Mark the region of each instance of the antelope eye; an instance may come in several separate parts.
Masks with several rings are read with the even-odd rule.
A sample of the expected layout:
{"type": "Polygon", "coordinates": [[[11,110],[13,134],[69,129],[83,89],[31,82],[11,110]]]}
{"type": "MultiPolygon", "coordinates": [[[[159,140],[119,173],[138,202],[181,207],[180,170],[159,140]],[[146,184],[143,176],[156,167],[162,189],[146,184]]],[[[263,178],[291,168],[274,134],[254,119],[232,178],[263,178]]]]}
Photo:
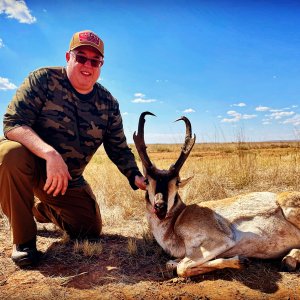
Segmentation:
{"type": "Polygon", "coordinates": [[[179,186],[181,182],[178,178],[176,181],[176,186],[179,186]]]}
{"type": "Polygon", "coordinates": [[[146,178],[144,181],[145,184],[148,185],[149,185],[149,180],[146,178]]]}

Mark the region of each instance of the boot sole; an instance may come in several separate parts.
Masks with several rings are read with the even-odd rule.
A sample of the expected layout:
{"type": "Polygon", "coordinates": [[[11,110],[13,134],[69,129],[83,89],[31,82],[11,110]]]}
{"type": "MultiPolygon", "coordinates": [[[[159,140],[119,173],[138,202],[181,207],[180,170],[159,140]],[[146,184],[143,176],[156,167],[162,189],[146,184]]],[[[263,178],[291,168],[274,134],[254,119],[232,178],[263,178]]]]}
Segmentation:
{"type": "Polygon", "coordinates": [[[13,261],[17,266],[22,267],[32,266],[36,265],[39,261],[40,258],[42,254],[40,251],[37,251],[34,255],[34,257],[28,257],[18,258],[16,259],[12,258],[13,261]]]}

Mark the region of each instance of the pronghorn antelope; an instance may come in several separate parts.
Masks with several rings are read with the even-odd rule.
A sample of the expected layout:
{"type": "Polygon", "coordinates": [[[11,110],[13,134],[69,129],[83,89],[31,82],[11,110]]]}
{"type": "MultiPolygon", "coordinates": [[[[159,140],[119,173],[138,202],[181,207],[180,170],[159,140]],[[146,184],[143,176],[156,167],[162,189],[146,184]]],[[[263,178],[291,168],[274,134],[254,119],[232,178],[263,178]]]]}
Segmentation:
{"type": "Polygon", "coordinates": [[[186,123],[186,133],[185,142],[178,160],[167,170],[160,170],[152,163],[147,153],[144,138],[144,131],[145,115],[154,115],[149,112],[143,112],[140,117],[138,127],[138,133],[133,135],[136,147],[142,162],[147,185],[146,198],[146,205],[147,217],[152,231],[157,241],[164,250],[177,259],[167,262],[167,268],[175,270],[179,276],[187,277],[209,272],[217,269],[230,268],[240,269],[248,257],[265,259],[283,257],[282,264],[283,269],[290,271],[295,270],[300,260],[300,192],[285,192],[281,193],[261,192],[255,192],[221,200],[202,202],[198,204],[188,205],[184,204],[178,193],[178,189],[186,184],[191,178],[183,180],[179,178],[179,172],[193,147],[196,136],[192,137],[190,121],[185,117],[179,118],[186,123]]]}

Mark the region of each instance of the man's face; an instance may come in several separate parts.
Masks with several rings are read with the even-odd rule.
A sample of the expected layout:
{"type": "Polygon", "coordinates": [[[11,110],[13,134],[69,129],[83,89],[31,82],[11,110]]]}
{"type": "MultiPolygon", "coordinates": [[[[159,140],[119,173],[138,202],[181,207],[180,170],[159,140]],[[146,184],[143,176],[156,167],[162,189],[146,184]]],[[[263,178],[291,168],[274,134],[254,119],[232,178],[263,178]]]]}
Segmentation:
{"type": "Polygon", "coordinates": [[[67,75],[72,85],[78,92],[82,94],[86,94],[92,91],[93,87],[100,75],[100,70],[103,63],[103,58],[97,50],[92,47],[88,46],[81,46],[71,51],[66,53],[67,67],[67,75]],[[93,64],[97,64],[100,60],[102,62],[97,66],[93,66],[93,64]],[[89,60],[92,59],[93,61],[89,60]]]}

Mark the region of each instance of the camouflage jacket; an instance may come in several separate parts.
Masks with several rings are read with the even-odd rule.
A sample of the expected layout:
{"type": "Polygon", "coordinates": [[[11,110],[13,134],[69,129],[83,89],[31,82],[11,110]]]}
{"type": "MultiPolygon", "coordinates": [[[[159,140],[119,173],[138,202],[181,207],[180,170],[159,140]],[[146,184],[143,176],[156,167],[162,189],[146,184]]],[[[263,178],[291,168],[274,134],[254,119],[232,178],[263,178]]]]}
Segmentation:
{"type": "Polygon", "coordinates": [[[4,117],[4,134],[16,127],[25,125],[30,127],[47,143],[54,147],[62,156],[68,166],[72,179],[68,187],[76,187],[84,184],[83,171],[102,142],[109,157],[123,174],[127,177],[131,185],[135,190],[134,177],[139,173],[133,154],[127,144],[117,100],[100,84],[96,83],[92,92],[86,95],[79,94],[72,86],[67,77],[65,69],[61,67],[40,68],[30,74],[19,88],[8,107],[4,117]]]}

